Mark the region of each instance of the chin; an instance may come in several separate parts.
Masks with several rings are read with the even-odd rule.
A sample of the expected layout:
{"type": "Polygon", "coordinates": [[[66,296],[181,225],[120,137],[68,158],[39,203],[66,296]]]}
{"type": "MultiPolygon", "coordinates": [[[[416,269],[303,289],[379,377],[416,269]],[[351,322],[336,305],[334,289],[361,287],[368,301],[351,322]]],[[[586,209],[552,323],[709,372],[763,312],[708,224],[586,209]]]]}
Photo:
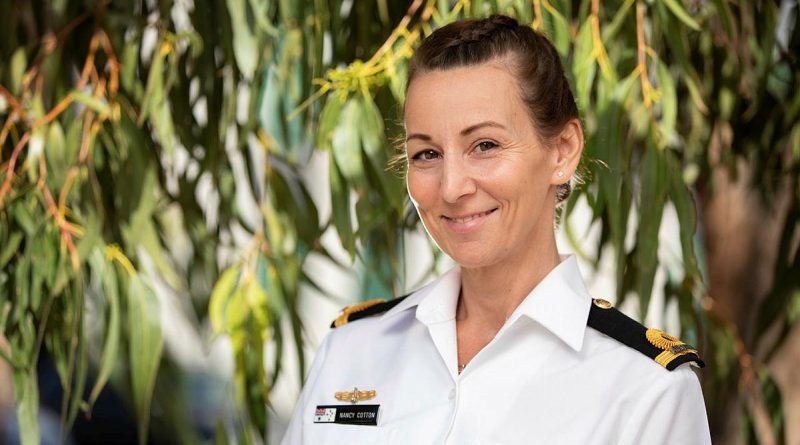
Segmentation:
{"type": "Polygon", "coordinates": [[[476,249],[468,251],[445,252],[451,259],[463,269],[473,269],[488,266],[494,263],[491,257],[476,249]]]}

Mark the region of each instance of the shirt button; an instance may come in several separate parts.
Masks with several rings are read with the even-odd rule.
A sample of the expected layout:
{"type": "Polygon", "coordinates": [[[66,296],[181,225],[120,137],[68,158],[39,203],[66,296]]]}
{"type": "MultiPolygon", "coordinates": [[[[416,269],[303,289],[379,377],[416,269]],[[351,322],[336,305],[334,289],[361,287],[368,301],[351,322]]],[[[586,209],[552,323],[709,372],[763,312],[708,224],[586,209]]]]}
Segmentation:
{"type": "Polygon", "coordinates": [[[448,395],[448,397],[451,401],[452,400],[456,397],[456,390],[452,388],[448,395]]]}

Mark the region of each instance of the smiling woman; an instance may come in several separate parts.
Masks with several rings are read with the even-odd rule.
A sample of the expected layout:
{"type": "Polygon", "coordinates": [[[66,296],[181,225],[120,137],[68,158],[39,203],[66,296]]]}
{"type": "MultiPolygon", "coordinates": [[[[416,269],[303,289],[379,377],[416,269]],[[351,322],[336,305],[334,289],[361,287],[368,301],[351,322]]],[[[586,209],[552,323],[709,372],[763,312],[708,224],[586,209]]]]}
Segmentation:
{"type": "Polygon", "coordinates": [[[569,193],[569,182],[579,164],[584,141],[575,103],[556,51],[545,37],[507,17],[493,16],[487,19],[457,22],[437,30],[422,43],[411,62],[405,112],[408,192],[432,240],[459,265],[427,286],[403,298],[346,309],[318,352],[284,443],[511,444],[519,443],[600,444],[710,443],[702,392],[689,363],[702,364],[696,350],[675,338],[640,325],[601,300],[594,300],[587,292],[573,256],[558,255],[553,226],[556,205],[569,193]]]}

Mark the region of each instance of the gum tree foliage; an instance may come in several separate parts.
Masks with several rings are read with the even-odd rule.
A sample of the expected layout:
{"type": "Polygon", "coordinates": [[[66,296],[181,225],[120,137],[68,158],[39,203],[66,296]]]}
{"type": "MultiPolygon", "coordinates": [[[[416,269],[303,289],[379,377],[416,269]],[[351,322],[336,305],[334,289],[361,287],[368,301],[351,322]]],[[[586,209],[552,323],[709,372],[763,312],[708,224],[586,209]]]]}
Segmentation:
{"type": "Polygon", "coordinates": [[[389,296],[401,287],[402,233],[418,225],[399,176],[387,170],[404,98],[406,61],[424,34],[457,18],[507,13],[547,34],[561,53],[577,95],[587,137],[583,169],[586,184],[577,188],[562,211],[565,232],[575,240],[569,214],[583,200],[601,234],[596,245],[575,245],[578,254],[597,262],[608,255],[616,266],[617,303],[636,296],[641,319],[647,313],[658,269],[666,272],[665,299],[678,307],[683,337],[703,350],[708,363],[703,382],[715,439],[746,443],[778,443],[790,433],[782,405],[792,388],[775,380],[773,360],[787,349],[800,312],[797,220],[800,215],[800,83],[797,5],[792,1],[545,1],[276,1],[264,0],[158,1],[1,1],[0,23],[0,353],[11,368],[23,444],[38,443],[36,361],[44,349],[52,357],[65,392],[62,416],[66,432],[76,416],[90,413],[94,399],[109,381],[128,398],[138,419],[140,441],[146,441],[152,398],[167,408],[153,423],[158,433],[185,442],[196,441],[180,408],[186,394],[166,396],[153,388],[181,379],[180,369],[163,348],[163,288],[189,302],[188,316],[205,340],[228,335],[232,345],[237,406],[235,427],[217,434],[244,443],[266,440],[269,391],[281,373],[284,347],[297,349],[303,374],[303,329],[297,309],[300,288],[318,288],[303,266],[311,254],[339,263],[320,240],[326,229],[333,232],[369,281],[372,296],[389,296]],[[327,182],[332,212],[322,216],[308,190],[317,181],[327,182]],[[753,249],[751,239],[761,239],[758,261],[738,262],[719,245],[753,249]],[[663,241],[658,235],[665,212],[678,218],[681,239],[663,241]],[[308,165],[316,155],[328,160],[327,177],[308,177],[308,165]],[[673,263],[658,255],[659,246],[675,252],[673,263]],[[770,220],[770,224],[735,225],[752,220],[770,220]],[[754,285],[749,273],[766,277],[754,285]],[[270,347],[276,360],[264,360],[270,347]]]}

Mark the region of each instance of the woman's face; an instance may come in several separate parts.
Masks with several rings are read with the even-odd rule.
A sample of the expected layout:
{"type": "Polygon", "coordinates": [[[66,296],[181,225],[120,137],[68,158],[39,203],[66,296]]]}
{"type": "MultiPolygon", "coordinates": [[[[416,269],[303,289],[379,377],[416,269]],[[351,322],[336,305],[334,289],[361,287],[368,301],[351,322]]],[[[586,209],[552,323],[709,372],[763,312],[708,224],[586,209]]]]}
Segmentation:
{"type": "Polygon", "coordinates": [[[558,151],[544,147],[521,99],[514,77],[503,64],[491,62],[475,66],[430,72],[418,75],[409,86],[405,111],[406,145],[408,164],[407,186],[411,197],[429,234],[440,248],[463,267],[472,268],[496,265],[515,258],[520,261],[543,241],[546,233],[552,237],[556,184],[566,180],[558,175],[558,151]]]}

